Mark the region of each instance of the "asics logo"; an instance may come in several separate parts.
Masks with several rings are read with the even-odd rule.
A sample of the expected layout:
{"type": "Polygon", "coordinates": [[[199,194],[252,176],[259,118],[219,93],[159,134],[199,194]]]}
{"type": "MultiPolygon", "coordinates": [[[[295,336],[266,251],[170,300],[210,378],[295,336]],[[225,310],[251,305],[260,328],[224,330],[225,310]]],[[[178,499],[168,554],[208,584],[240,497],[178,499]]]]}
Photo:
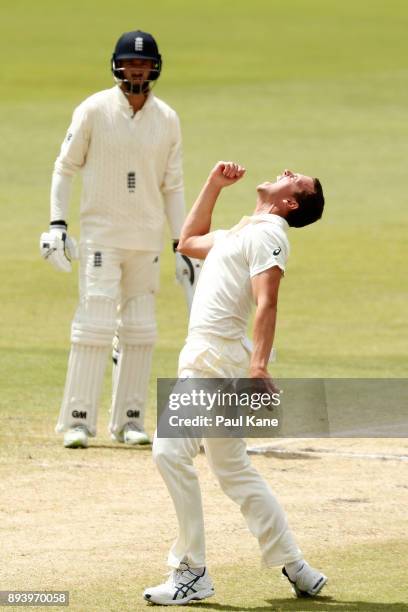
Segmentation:
{"type": "Polygon", "coordinates": [[[183,598],[189,595],[189,590],[193,593],[197,592],[195,588],[193,588],[197,581],[199,580],[200,576],[196,576],[195,578],[190,581],[186,583],[180,583],[176,588],[175,593],[172,600],[176,600],[180,598],[183,598]]]}

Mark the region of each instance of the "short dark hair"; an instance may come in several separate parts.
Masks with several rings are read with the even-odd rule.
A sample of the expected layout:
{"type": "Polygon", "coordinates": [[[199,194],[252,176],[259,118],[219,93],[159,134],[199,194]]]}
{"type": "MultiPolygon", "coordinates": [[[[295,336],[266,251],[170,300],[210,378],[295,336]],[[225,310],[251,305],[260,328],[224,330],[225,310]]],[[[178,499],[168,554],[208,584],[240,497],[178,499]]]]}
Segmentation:
{"type": "Polygon", "coordinates": [[[313,178],[314,192],[309,192],[303,191],[295,195],[294,198],[298,204],[298,208],[290,211],[286,217],[286,220],[291,227],[303,227],[316,221],[321,218],[324,207],[324,198],[322,186],[318,178],[313,178]]]}

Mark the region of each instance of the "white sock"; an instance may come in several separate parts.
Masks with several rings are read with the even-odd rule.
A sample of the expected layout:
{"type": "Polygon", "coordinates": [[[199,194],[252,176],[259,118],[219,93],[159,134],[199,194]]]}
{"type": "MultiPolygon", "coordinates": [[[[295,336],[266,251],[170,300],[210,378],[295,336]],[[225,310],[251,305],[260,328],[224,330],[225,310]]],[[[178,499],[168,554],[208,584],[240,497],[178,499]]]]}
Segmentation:
{"type": "Polygon", "coordinates": [[[297,561],[296,561],[285,564],[285,569],[289,577],[292,581],[295,581],[297,573],[301,570],[305,563],[306,562],[302,559],[297,561]]]}

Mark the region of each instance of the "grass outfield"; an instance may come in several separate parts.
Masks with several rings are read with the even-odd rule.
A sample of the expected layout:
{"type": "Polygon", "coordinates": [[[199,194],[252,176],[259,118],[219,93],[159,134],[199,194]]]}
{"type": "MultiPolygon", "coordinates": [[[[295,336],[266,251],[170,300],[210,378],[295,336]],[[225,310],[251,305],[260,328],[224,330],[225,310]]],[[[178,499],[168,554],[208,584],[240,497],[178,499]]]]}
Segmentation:
{"type": "MultiPolygon", "coordinates": [[[[154,92],[175,107],[181,116],[184,137],[186,194],[190,204],[215,160],[233,158],[247,166],[247,179],[225,191],[215,214],[215,227],[228,227],[255,205],[255,184],[287,167],[320,177],[325,188],[327,205],[323,220],[311,228],[290,231],[292,253],[281,292],[277,338],[278,361],[273,371],[274,376],[406,377],[407,244],[406,163],[408,156],[408,72],[406,67],[408,7],[404,1],[266,0],[192,3],[185,0],[157,0],[154,5],[90,0],[65,2],[4,0],[0,28],[0,49],[4,64],[0,98],[3,159],[0,169],[0,197],[2,213],[0,289],[2,321],[1,348],[1,469],[6,482],[31,487],[29,473],[38,487],[25,498],[7,492],[7,502],[0,498],[1,512],[16,512],[29,506],[35,493],[46,504],[52,497],[52,479],[40,480],[44,469],[65,482],[64,455],[52,431],[60,401],[69,347],[69,327],[77,300],[76,275],[57,274],[39,258],[39,234],[47,228],[49,187],[52,166],[75,105],[94,91],[110,87],[109,56],[120,32],[137,27],[156,33],[164,59],[164,71],[154,92]],[[30,465],[30,454],[39,461],[45,453],[47,466],[30,465]]],[[[384,519],[378,546],[375,532],[363,541],[356,537],[341,549],[348,569],[340,572],[334,536],[332,547],[310,546],[332,578],[328,592],[338,603],[324,601],[303,609],[407,610],[408,596],[400,590],[401,570],[392,560],[406,558],[406,544],[387,532],[388,524],[384,519]],[[365,567],[363,581],[357,567],[365,567]]],[[[163,254],[161,291],[158,300],[159,337],[153,367],[149,429],[153,430],[155,377],[174,376],[178,352],[185,336],[186,314],[182,293],[173,280],[174,258],[168,243],[163,254]]],[[[263,579],[255,567],[255,554],[247,564],[232,557],[219,564],[212,557],[223,598],[204,606],[210,610],[265,609],[263,579]],[[237,595],[234,584],[251,583],[246,600],[237,595]]],[[[72,571],[69,584],[89,603],[94,595],[97,609],[138,609],[124,604],[131,572],[115,572],[123,550],[106,549],[106,567],[90,579],[72,571]],[[106,585],[117,599],[108,604],[106,585]]],[[[0,588],[30,585],[35,558],[21,559],[25,525],[7,560],[9,582],[0,588]]],[[[131,473],[131,464],[119,451],[112,456],[120,469],[128,469],[136,491],[146,488],[146,477],[165,510],[166,495],[151,462],[146,460],[145,473],[131,473]]],[[[159,568],[149,571],[149,556],[144,552],[132,560],[135,593],[159,568]]],[[[95,459],[103,466],[105,449],[100,447],[65,459],[89,468],[95,459]]],[[[48,550],[49,566],[37,572],[37,588],[53,583],[50,567],[62,553],[55,538],[55,556],[48,550]]],[[[71,207],[70,230],[77,236],[79,184],[77,180],[71,207]]],[[[278,587],[273,609],[299,610],[278,587]]],[[[159,518],[152,509],[148,526],[154,540],[159,518]]],[[[367,475],[376,491],[381,491],[381,476],[374,471],[367,475]]],[[[348,520],[337,525],[340,540],[353,529],[348,520]]],[[[105,416],[109,402],[108,373],[101,411],[105,416]]],[[[388,499],[375,496],[377,511],[389,508],[388,499]]],[[[87,499],[79,497],[77,504],[84,517],[88,513],[87,499]]],[[[350,491],[360,467],[350,463],[350,491]]],[[[110,447],[105,426],[96,443],[110,447]]],[[[10,537],[20,530],[18,519],[8,526],[10,537]]],[[[288,478],[285,488],[303,498],[288,478]]],[[[37,509],[29,529],[36,530],[37,509]]],[[[101,499],[111,511],[114,501],[101,499]]],[[[102,518],[96,533],[104,533],[102,518]]],[[[46,539],[39,548],[48,551],[46,539]]]]}

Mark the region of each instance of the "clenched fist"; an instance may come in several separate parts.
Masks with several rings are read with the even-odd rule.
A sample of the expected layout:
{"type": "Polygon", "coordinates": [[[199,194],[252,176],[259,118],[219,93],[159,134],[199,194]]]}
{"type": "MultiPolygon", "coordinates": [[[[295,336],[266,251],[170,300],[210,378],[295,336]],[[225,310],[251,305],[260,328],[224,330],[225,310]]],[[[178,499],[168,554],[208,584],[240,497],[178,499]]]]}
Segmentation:
{"type": "Polygon", "coordinates": [[[237,163],[230,161],[219,161],[210,173],[208,181],[212,184],[220,188],[232,185],[243,177],[246,171],[244,167],[237,163]]]}

